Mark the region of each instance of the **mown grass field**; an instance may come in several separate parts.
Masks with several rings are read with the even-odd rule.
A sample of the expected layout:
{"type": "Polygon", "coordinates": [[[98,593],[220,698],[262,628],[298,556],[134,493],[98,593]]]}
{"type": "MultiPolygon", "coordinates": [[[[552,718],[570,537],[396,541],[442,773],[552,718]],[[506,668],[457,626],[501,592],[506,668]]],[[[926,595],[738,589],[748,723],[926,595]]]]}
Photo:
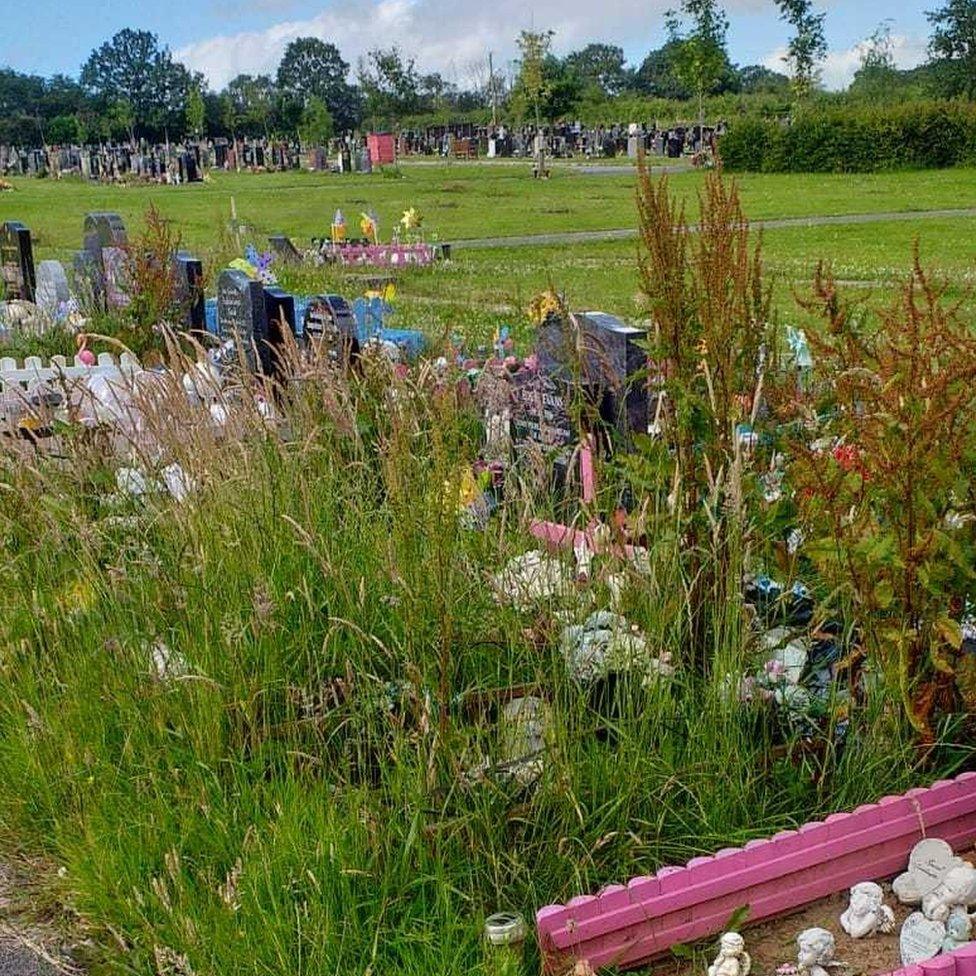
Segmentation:
{"type": "MultiPolygon", "coordinates": [[[[528,976],[539,971],[535,944],[509,965],[485,948],[481,925],[490,912],[537,908],[929,782],[973,763],[972,746],[949,721],[922,750],[900,712],[898,677],[879,668],[863,697],[836,713],[848,727],[841,737],[830,720],[819,750],[807,750],[757,701],[743,702],[729,690],[765,664],[737,592],[746,571],[798,578],[811,564],[782,564],[784,525],[767,525],[762,505],[741,516],[719,505],[722,545],[701,541],[698,565],[723,565],[699,622],[708,644],[693,645],[689,608],[692,577],[677,517],[670,512],[670,461],[649,451],[599,465],[599,497],[570,515],[610,520],[625,479],[645,506],[648,558],[642,570],[611,555],[596,560],[589,577],[523,611],[500,597],[491,575],[536,544],[526,531],[527,518],[555,514],[548,490],[517,479],[485,532],[471,532],[457,512],[462,475],[484,449],[481,419],[468,398],[423,365],[401,379],[381,365],[359,377],[314,376],[290,389],[280,428],[271,428],[246,398],[230,400],[234,423],[219,435],[206,411],[190,407],[178,376],[118,455],[101,435],[76,424],[49,459],[18,440],[0,451],[0,856],[24,858],[38,879],[37,909],[85,940],[79,957],[96,974],[119,976],[528,976]],[[558,639],[561,623],[609,605],[616,575],[620,610],[675,667],[673,680],[646,684],[633,675],[601,699],[570,675],[558,639]],[[532,786],[478,771],[503,750],[498,693],[518,684],[536,688],[551,706],[542,774],[532,786]],[[175,461],[193,480],[189,497],[127,496],[115,478],[120,463],[154,471],[175,461]]],[[[152,201],[215,272],[229,255],[230,198],[260,247],[266,234],[284,230],[300,244],[326,230],[336,206],[350,219],[375,206],[384,236],[405,207],[417,206],[441,240],[635,226],[634,177],[557,168],[551,182],[535,183],[515,166],[404,166],[402,178],[219,174],[203,187],[125,189],[20,179],[0,200],[0,220],[20,219],[36,233],[37,257],[66,256],[78,246],[84,212],[117,209],[134,231],[152,201]]],[[[457,250],[455,261],[398,276],[397,323],[424,328],[434,342],[460,331],[473,345],[509,323],[527,352],[526,302],[551,282],[573,305],[643,318],[634,240],[605,243],[457,250]]],[[[857,294],[887,292],[909,265],[913,246],[964,295],[976,256],[972,218],[770,228],[763,237],[779,317],[803,321],[791,297],[824,258],[857,294]]],[[[743,203],[754,219],[976,206],[976,170],[861,177],[742,177],[743,203]]],[[[361,275],[303,267],[280,271],[284,285],[297,292],[360,289],[361,275]]],[[[670,177],[695,219],[700,173],[670,177]]]]}

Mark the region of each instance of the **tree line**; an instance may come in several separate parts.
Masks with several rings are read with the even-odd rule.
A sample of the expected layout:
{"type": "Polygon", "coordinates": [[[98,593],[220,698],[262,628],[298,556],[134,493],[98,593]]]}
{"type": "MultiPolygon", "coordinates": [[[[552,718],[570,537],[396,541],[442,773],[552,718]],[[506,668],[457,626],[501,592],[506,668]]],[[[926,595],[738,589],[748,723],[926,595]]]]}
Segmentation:
{"type": "MultiPolygon", "coordinates": [[[[0,68],[0,143],[48,145],[144,138],[159,141],[203,136],[296,138],[316,143],[358,128],[394,126],[433,117],[493,117],[510,123],[563,120],[586,108],[616,121],[615,110],[647,98],[693,101],[701,114],[705,98],[716,95],[773,96],[787,107],[821,94],[819,69],[827,53],[823,13],[815,11],[811,0],[775,0],[789,32],[782,72],[760,65],[738,66],[730,60],[727,43],[728,20],[718,0],[683,0],[665,16],[666,41],[635,64],[628,64],[621,47],[595,42],[559,58],[551,52],[552,31],[523,32],[519,39],[520,58],[507,71],[496,69],[490,58],[468,66],[463,85],[419,70],[414,59],[397,47],[372,50],[359,59],[354,72],[335,44],[311,36],[289,43],[274,74],[240,74],[219,91],[211,90],[204,76],[180,63],[152,32],[124,28],[92,52],[75,78],[60,73],[47,78],[0,68]]],[[[862,46],[860,67],[844,97],[865,100],[903,100],[918,97],[976,97],[976,0],[946,0],[944,6],[927,14],[932,28],[928,63],[907,72],[895,68],[890,22],[882,24],[862,46]]]]}

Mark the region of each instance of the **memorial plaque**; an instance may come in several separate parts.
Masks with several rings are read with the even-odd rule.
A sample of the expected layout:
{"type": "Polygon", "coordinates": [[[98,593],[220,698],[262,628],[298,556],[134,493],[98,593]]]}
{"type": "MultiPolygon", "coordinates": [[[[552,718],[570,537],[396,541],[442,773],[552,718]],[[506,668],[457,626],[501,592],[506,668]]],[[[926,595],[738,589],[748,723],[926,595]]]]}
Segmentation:
{"type": "Polygon", "coordinates": [[[569,412],[571,390],[567,382],[542,371],[524,370],[514,376],[512,383],[513,402],[512,415],[512,433],[516,444],[532,443],[546,449],[560,450],[577,440],[577,434],[569,412]]]}
{"type": "Polygon", "coordinates": [[[220,273],[217,286],[217,308],[218,334],[222,341],[233,341],[243,353],[249,368],[253,370],[257,367],[256,349],[266,347],[267,329],[264,290],[260,283],[251,279],[243,271],[227,269],[220,273]]]}
{"type": "Polygon", "coordinates": [[[6,300],[19,300],[35,301],[36,282],[30,231],[21,222],[9,221],[0,226],[0,278],[2,278],[2,293],[6,300]]]}
{"type": "Polygon", "coordinates": [[[203,289],[203,268],[200,260],[185,252],[179,252],[175,255],[177,296],[184,311],[184,324],[187,329],[193,331],[202,331],[206,328],[205,315],[205,303],[203,289]]]}
{"type": "Polygon", "coordinates": [[[293,296],[277,288],[264,288],[264,295],[267,327],[266,341],[260,345],[258,350],[263,372],[268,376],[277,378],[283,375],[286,350],[295,344],[297,335],[295,301],[293,296]]]}
{"type": "Polygon", "coordinates": [[[313,298],[307,307],[303,324],[304,339],[314,359],[345,367],[359,356],[360,350],[356,321],[351,306],[339,295],[320,295],[313,298]]]}
{"type": "Polygon", "coordinates": [[[294,245],[290,238],[285,235],[280,234],[268,237],[270,248],[274,255],[285,263],[301,263],[302,259],[302,255],[294,245]]]}
{"type": "Polygon", "coordinates": [[[71,297],[67,277],[63,267],[59,261],[53,260],[44,260],[38,264],[36,278],[36,303],[39,308],[51,314],[55,313],[61,304],[66,303],[71,297]]]}

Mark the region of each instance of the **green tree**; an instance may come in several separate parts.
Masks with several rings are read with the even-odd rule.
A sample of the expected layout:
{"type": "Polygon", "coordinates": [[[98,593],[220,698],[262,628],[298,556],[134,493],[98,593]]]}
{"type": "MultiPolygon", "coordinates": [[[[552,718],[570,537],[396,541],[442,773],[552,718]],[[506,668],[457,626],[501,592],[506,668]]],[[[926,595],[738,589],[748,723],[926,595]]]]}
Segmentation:
{"type": "Polygon", "coordinates": [[[964,94],[971,99],[976,97],[976,0],[947,0],[944,6],[926,14],[933,29],[928,50],[932,61],[940,64],[942,70],[938,72],[937,79],[943,94],[949,95],[964,94]]]}
{"type": "Polygon", "coordinates": [[[770,94],[783,94],[788,92],[790,87],[790,80],[786,75],[772,70],[762,65],[748,65],[738,70],[740,92],[747,94],[765,93],[770,94]]]}
{"type": "Polygon", "coordinates": [[[230,106],[224,109],[228,119],[233,115],[232,132],[241,131],[249,135],[261,135],[268,137],[278,94],[271,79],[268,75],[258,75],[240,74],[229,82],[224,92],[230,101],[230,106]]]}
{"type": "Polygon", "coordinates": [[[299,136],[302,144],[308,146],[326,146],[334,134],[334,126],[332,117],[325,102],[317,96],[313,95],[308,98],[303,111],[299,128],[299,136]]]}
{"type": "Polygon", "coordinates": [[[851,94],[865,99],[879,101],[888,99],[900,91],[902,84],[894,63],[891,34],[891,21],[886,21],[878,26],[862,47],[860,55],[860,65],[849,88],[851,94]]]}
{"type": "Polygon", "coordinates": [[[541,135],[543,105],[551,93],[551,78],[546,71],[546,63],[549,57],[553,31],[548,30],[543,32],[522,31],[517,41],[521,56],[519,66],[519,73],[515,86],[516,101],[532,109],[534,113],[537,138],[537,166],[540,176],[545,170],[545,155],[544,142],[541,135]]]}
{"type": "Polygon", "coordinates": [[[791,25],[794,34],[789,41],[784,59],[791,73],[791,80],[795,96],[800,100],[806,99],[819,82],[818,65],[827,54],[827,46],[824,29],[825,13],[814,13],[811,0],[777,0],[782,20],[791,25]]]}
{"type": "Polygon", "coordinates": [[[374,126],[392,123],[405,116],[416,112],[420,104],[420,77],[413,59],[404,56],[397,46],[387,49],[375,49],[368,52],[359,62],[357,71],[359,83],[365,98],[365,114],[374,126]]]}
{"type": "Polygon", "coordinates": [[[132,132],[168,129],[176,112],[181,110],[191,79],[185,68],[174,61],[168,49],[160,46],[156,35],[147,31],[138,31],[125,28],[92,52],[81,71],[80,80],[83,87],[98,99],[104,107],[124,99],[131,107],[133,114],[132,132]]]}
{"type": "Polygon", "coordinates": [[[628,87],[631,79],[631,74],[626,67],[624,53],[621,47],[600,43],[591,43],[585,47],[566,56],[564,63],[566,69],[578,77],[585,87],[597,89],[603,96],[612,97],[618,95],[628,87]]]}
{"type": "Polygon", "coordinates": [[[699,111],[699,125],[704,127],[704,97],[718,86],[729,65],[726,43],[728,20],[716,0],[682,0],[680,12],[668,11],[666,21],[670,40],[674,45],[673,72],[680,82],[697,96],[699,111]]]}
{"type": "Polygon", "coordinates": [[[78,142],[81,136],[81,128],[77,117],[73,115],[59,115],[51,119],[47,125],[47,136],[49,141],[56,145],[66,145],[78,142]]]}
{"type": "Polygon", "coordinates": [[[354,91],[348,82],[349,66],[335,45],[314,37],[301,37],[289,43],[278,67],[276,79],[277,88],[291,100],[303,106],[309,96],[316,96],[326,105],[336,124],[343,130],[354,128],[358,121],[358,102],[354,91]]]}
{"type": "Polygon", "coordinates": [[[188,94],[186,106],[186,125],[189,133],[198,136],[203,132],[206,114],[204,98],[198,85],[193,85],[188,94]]]}

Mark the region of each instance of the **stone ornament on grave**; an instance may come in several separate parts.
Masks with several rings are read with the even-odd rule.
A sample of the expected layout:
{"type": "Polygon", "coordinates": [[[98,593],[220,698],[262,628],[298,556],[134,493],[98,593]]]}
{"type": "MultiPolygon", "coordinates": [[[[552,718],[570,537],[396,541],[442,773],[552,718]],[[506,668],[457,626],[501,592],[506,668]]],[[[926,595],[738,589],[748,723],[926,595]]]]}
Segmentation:
{"type": "Polygon", "coordinates": [[[901,959],[904,966],[914,965],[933,958],[941,952],[946,933],[945,924],[927,918],[920,912],[915,912],[906,919],[902,927],[899,940],[901,959]]]}
{"type": "Polygon", "coordinates": [[[30,230],[18,221],[7,221],[0,228],[0,279],[2,279],[2,295],[7,300],[16,300],[35,301],[36,282],[30,230]]]}
{"type": "Polygon", "coordinates": [[[962,859],[956,856],[952,848],[946,841],[936,838],[926,838],[914,846],[909,858],[908,870],[894,880],[892,887],[895,894],[903,904],[920,904],[925,896],[934,891],[941,883],[950,870],[965,863],[962,859]]]}
{"type": "Polygon", "coordinates": [[[243,271],[227,269],[221,272],[217,285],[217,311],[218,335],[223,342],[231,342],[242,351],[249,368],[253,371],[257,365],[256,349],[266,346],[268,330],[264,292],[262,285],[250,278],[243,271]]]}

